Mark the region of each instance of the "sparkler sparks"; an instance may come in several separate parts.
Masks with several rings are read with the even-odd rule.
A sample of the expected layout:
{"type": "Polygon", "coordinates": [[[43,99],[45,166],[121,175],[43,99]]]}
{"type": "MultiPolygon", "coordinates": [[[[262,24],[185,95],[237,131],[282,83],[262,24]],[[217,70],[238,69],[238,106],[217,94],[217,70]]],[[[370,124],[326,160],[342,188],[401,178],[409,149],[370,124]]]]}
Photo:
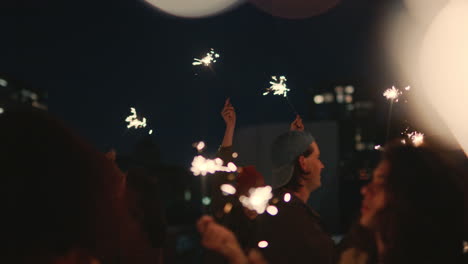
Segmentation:
{"type": "Polygon", "coordinates": [[[273,216],[277,215],[278,211],[277,207],[272,205],[269,205],[266,210],[269,214],[273,216]]]}
{"type": "Polygon", "coordinates": [[[271,186],[264,186],[266,187],[251,188],[249,191],[249,197],[244,196],[240,196],[239,201],[244,205],[242,206],[246,207],[251,210],[255,210],[258,214],[263,214],[268,206],[268,202],[273,196],[271,192],[272,190],[271,186]]]}
{"type": "Polygon", "coordinates": [[[224,195],[234,195],[236,192],[236,188],[233,186],[229,184],[222,184],[220,187],[220,188],[224,195]]]}
{"type": "Polygon", "coordinates": [[[135,108],[131,107],[133,108],[130,108],[132,114],[125,119],[125,121],[129,123],[127,126],[127,128],[129,128],[133,127],[136,129],[144,127],[146,127],[146,118],[143,117],[142,120],[139,120],[137,116],[137,114],[135,108]]]}
{"type": "Polygon", "coordinates": [[[395,100],[397,101],[399,96],[403,93],[398,89],[393,86],[391,86],[393,87],[388,89],[382,94],[389,100],[395,100]]]}
{"type": "Polygon", "coordinates": [[[211,159],[207,159],[204,157],[200,155],[194,157],[194,161],[193,159],[191,166],[192,164],[191,170],[195,176],[199,176],[200,175],[204,176],[208,174],[208,173],[212,174],[218,171],[228,172],[232,172],[237,170],[237,167],[231,162],[226,165],[228,166],[223,166],[223,161],[219,158],[213,160],[211,159]]]}
{"type": "Polygon", "coordinates": [[[199,141],[201,142],[197,142],[193,143],[193,147],[197,149],[198,152],[202,152],[205,149],[206,145],[203,141],[199,141]]]}
{"type": "Polygon", "coordinates": [[[268,242],[266,241],[262,241],[258,242],[258,247],[260,248],[264,248],[268,247],[268,242]]]}
{"type": "Polygon", "coordinates": [[[206,56],[200,59],[196,58],[194,58],[194,63],[193,61],[192,65],[197,66],[201,65],[208,66],[213,63],[215,63],[220,56],[218,53],[217,53],[212,49],[206,55],[206,56]]]}
{"type": "Polygon", "coordinates": [[[277,76],[272,76],[272,78],[273,81],[268,82],[272,85],[268,88],[266,88],[266,92],[263,93],[264,96],[270,94],[268,93],[273,92],[273,95],[281,95],[285,97],[287,97],[287,92],[289,92],[291,90],[287,88],[286,83],[287,80],[285,76],[280,76],[278,79],[277,76]]]}
{"type": "Polygon", "coordinates": [[[416,147],[417,147],[421,146],[424,142],[424,134],[419,132],[413,131],[415,132],[409,133],[407,134],[408,138],[412,141],[412,144],[416,147]]]}

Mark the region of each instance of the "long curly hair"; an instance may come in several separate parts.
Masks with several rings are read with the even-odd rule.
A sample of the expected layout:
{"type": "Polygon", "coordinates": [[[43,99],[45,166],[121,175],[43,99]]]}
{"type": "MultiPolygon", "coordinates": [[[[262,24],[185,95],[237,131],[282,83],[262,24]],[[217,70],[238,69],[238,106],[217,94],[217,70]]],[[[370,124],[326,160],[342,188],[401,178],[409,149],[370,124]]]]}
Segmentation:
{"type": "Polygon", "coordinates": [[[427,146],[416,147],[409,145],[399,144],[394,142],[386,146],[383,155],[383,160],[387,161],[390,165],[385,177],[384,189],[386,194],[386,205],[376,216],[376,231],[380,236],[385,248],[381,260],[383,264],[446,263],[460,263],[463,252],[464,206],[464,199],[460,181],[461,174],[435,151],[427,146]]]}

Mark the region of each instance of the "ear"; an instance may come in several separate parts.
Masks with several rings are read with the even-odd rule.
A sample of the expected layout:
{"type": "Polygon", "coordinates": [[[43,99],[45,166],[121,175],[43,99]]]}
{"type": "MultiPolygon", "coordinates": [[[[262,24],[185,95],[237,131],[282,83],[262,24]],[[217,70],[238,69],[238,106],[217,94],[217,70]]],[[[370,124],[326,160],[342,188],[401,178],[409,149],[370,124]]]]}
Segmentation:
{"type": "Polygon", "coordinates": [[[303,156],[299,156],[298,162],[299,160],[299,165],[302,171],[305,171],[306,169],[305,157],[303,156]]]}

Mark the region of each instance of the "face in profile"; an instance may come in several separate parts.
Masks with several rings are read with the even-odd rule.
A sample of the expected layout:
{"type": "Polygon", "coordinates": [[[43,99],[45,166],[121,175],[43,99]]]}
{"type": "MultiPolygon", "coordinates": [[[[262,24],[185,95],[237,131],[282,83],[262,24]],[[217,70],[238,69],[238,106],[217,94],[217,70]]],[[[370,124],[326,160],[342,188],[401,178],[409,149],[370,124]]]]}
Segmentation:
{"type": "Polygon", "coordinates": [[[303,184],[308,190],[313,191],[321,186],[321,172],[324,166],[320,159],[320,150],[315,140],[310,146],[312,153],[307,157],[301,156],[299,161],[302,169],[305,175],[303,184]]]}
{"type": "Polygon", "coordinates": [[[360,224],[365,227],[372,227],[376,215],[385,205],[385,197],[386,197],[384,189],[385,177],[389,169],[389,165],[388,161],[381,161],[375,170],[372,177],[372,181],[361,189],[361,194],[363,195],[363,199],[361,207],[361,213],[360,224]]]}

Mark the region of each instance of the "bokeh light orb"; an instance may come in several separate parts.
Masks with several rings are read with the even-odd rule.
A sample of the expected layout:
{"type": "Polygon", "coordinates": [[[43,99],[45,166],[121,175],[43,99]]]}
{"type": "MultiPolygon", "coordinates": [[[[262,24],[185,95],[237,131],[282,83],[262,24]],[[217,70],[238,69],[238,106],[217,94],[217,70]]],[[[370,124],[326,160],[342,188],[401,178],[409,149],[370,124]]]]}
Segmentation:
{"type": "Polygon", "coordinates": [[[265,12],[277,17],[291,19],[302,19],[312,17],[324,13],[337,5],[341,0],[249,0],[252,4],[265,12]]]}
{"type": "Polygon", "coordinates": [[[420,56],[420,75],[423,91],[451,131],[464,151],[468,154],[468,116],[466,108],[468,95],[468,1],[460,0],[454,0],[449,3],[435,18],[431,24],[423,41],[420,56]]]}
{"type": "Polygon", "coordinates": [[[217,15],[221,13],[232,9],[236,7],[244,2],[244,0],[188,0],[190,1],[182,0],[144,0],[148,3],[165,13],[175,16],[187,18],[200,18],[212,16],[217,15]]]}

